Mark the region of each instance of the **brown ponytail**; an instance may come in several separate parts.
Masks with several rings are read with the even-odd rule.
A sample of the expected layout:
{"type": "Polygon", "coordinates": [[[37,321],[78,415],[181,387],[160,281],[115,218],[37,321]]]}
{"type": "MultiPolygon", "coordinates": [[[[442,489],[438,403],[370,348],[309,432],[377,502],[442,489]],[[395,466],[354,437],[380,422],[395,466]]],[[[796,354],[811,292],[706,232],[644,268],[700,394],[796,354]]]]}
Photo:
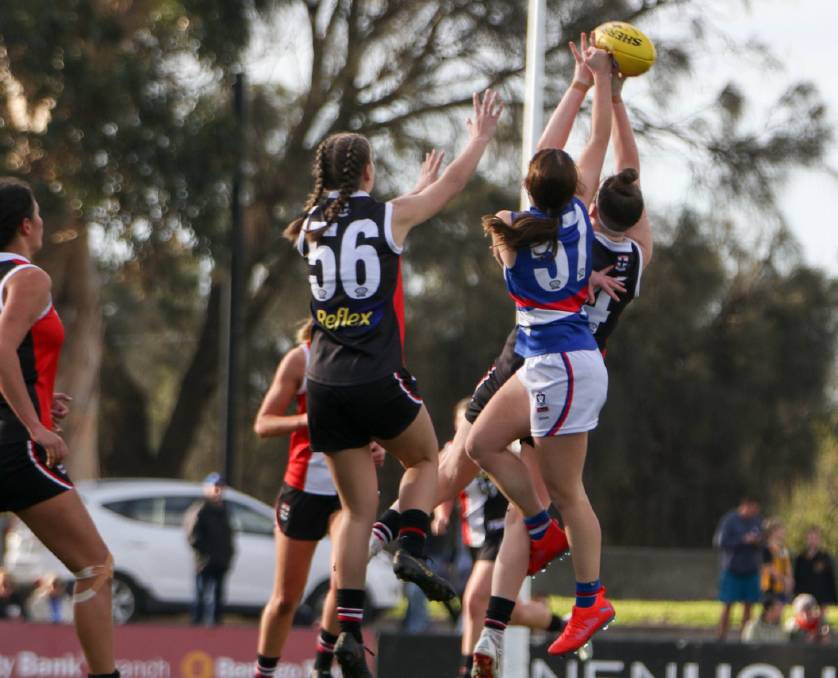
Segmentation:
{"type": "Polygon", "coordinates": [[[529,216],[522,216],[509,225],[495,215],[485,215],[482,219],[484,233],[488,235],[494,233],[499,237],[504,246],[516,251],[520,249],[546,243],[553,253],[557,251],[557,245],[560,217],[554,218],[529,216]]]}
{"type": "Polygon", "coordinates": [[[578,171],[571,157],[561,149],[543,149],[534,155],[529,164],[527,176],[524,184],[535,207],[546,213],[546,217],[523,215],[509,225],[494,215],[483,216],[482,222],[484,231],[487,235],[493,233],[499,236],[504,246],[514,250],[541,244],[547,244],[553,253],[557,251],[561,213],[575,195],[580,189],[578,171]]]}
{"type": "MultiPolygon", "coordinates": [[[[335,221],[353,193],[360,185],[364,169],[371,161],[371,148],[368,140],[362,135],[344,132],[331,135],[322,141],[317,148],[311,174],[315,181],[313,189],[306,201],[302,215],[290,223],[283,232],[284,236],[292,242],[296,241],[311,210],[318,206],[325,190],[339,190],[339,196],[323,210],[322,220],[328,225],[335,221]]],[[[326,227],[307,233],[307,238],[314,242],[318,241],[326,227]]]]}
{"type": "Polygon", "coordinates": [[[600,220],[605,227],[612,231],[623,232],[636,224],[643,214],[644,204],[642,193],[638,184],[639,174],[635,168],[626,168],[617,174],[609,177],[604,180],[598,192],[596,203],[600,220]]]}

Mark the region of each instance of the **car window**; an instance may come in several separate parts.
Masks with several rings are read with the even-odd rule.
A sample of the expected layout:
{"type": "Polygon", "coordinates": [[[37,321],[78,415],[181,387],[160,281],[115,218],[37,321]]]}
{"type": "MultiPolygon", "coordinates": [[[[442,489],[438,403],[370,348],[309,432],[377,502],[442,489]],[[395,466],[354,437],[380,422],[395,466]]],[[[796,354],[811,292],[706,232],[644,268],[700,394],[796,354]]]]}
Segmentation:
{"type": "Polygon", "coordinates": [[[228,500],[224,500],[229,510],[232,525],[234,530],[250,534],[273,536],[274,530],[274,521],[270,518],[257,512],[252,509],[234,501],[228,500]]]}
{"type": "Polygon", "coordinates": [[[102,503],[103,507],[122,516],[133,520],[160,525],[164,525],[164,502],[162,497],[148,497],[144,498],[137,498],[126,500],[121,500],[102,503]]]}
{"type": "Polygon", "coordinates": [[[164,525],[172,527],[182,527],[185,514],[191,506],[201,499],[200,495],[196,495],[192,496],[168,496],[164,498],[164,525]]]}

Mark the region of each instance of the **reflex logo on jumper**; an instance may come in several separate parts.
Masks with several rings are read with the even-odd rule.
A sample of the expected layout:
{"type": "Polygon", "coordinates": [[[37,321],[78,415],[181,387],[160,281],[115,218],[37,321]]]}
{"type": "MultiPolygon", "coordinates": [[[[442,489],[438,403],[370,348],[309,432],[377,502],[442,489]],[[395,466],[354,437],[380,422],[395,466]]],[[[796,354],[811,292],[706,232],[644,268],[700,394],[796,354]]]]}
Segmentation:
{"type": "Polygon", "coordinates": [[[342,307],[335,313],[329,313],[322,309],[318,310],[316,314],[317,323],[326,329],[331,330],[347,327],[371,326],[371,319],[374,311],[358,313],[352,313],[348,307],[342,307]]]}

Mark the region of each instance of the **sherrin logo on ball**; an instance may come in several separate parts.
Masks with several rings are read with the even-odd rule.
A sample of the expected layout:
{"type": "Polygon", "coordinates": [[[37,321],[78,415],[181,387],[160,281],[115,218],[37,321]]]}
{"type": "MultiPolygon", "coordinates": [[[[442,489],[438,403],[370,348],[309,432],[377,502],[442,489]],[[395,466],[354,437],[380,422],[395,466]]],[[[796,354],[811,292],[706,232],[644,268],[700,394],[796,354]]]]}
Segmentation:
{"type": "Polygon", "coordinates": [[[643,74],[656,62],[656,50],[650,39],[642,32],[630,24],[617,21],[611,21],[598,26],[592,33],[594,45],[609,52],[616,61],[620,71],[625,76],[635,76],[643,74]]]}

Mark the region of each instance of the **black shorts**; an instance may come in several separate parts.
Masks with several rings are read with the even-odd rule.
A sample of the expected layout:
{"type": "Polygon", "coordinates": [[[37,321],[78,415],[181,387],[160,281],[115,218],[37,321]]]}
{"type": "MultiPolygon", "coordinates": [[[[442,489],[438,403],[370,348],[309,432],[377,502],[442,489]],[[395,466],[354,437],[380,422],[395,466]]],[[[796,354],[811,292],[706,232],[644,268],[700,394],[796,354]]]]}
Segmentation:
{"type": "Polygon", "coordinates": [[[497,560],[501,543],[504,532],[503,529],[491,532],[486,535],[483,544],[479,547],[470,547],[469,550],[473,561],[484,560],[493,561],[497,560]]]}
{"type": "Polygon", "coordinates": [[[327,534],[331,517],[335,512],[340,510],[341,506],[337,495],[322,495],[306,492],[290,486],[284,483],[275,502],[276,517],[277,523],[282,533],[290,539],[309,541],[319,541],[327,534]]]}
{"type": "Polygon", "coordinates": [[[29,440],[0,445],[0,512],[7,511],[17,512],[35,505],[74,488],[63,465],[59,464],[51,468],[46,465],[46,452],[41,447],[29,440]]]}
{"type": "Polygon", "coordinates": [[[518,330],[514,329],[508,337],[500,355],[496,359],[490,370],[478,384],[475,389],[470,400],[465,416],[468,422],[474,423],[491,398],[503,385],[524,363],[524,359],[514,351],[518,330]]]}
{"type": "Polygon", "coordinates": [[[328,454],[346,449],[363,447],[374,439],[387,441],[403,433],[415,419],[422,405],[415,379],[406,369],[402,368],[390,376],[368,383],[349,386],[327,386],[308,379],[307,393],[308,423],[312,449],[328,454]]]}
{"type": "MultiPolygon", "coordinates": [[[[500,355],[496,359],[489,371],[477,385],[470,399],[465,415],[466,420],[472,425],[493,396],[502,386],[510,378],[524,365],[524,359],[514,351],[518,331],[514,329],[508,337],[500,355]]],[[[522,444],[534,445],[532,436],[520,439],[522,444]]]]}

